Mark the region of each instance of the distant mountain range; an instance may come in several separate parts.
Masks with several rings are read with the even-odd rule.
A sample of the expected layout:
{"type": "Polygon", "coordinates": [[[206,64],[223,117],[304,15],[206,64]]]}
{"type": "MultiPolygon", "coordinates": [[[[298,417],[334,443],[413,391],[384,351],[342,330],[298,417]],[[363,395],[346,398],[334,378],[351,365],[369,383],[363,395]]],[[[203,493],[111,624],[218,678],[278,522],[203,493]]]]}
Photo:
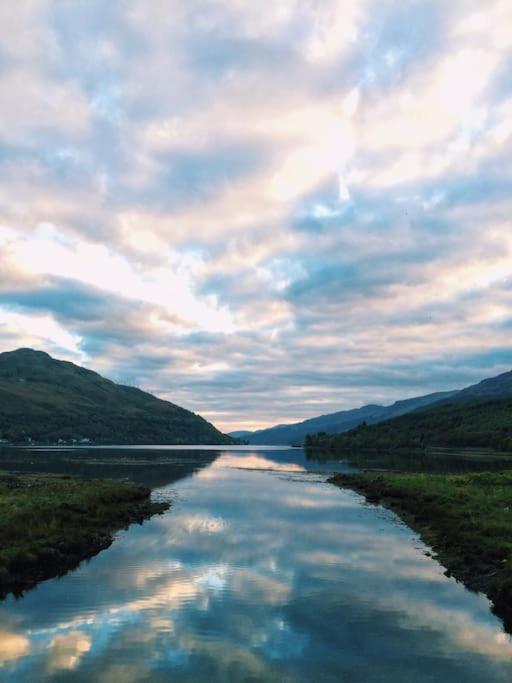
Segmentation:
{"type": "Polygon", "coordinates": [[[471,402],[480,400],[512,397],[512,370],[494,378],[486,379],[479,383],[460,390],[441,392],[395,402],[391,406],[367,405],[356,409],[337,412],[309,419],[298,423],[278,425],[267,429],[255,431],[240,431],[231,433],[232,436],[243,439],[251,444],[266,444],[287,445],[302,443],[307,435],[322,432],[330,434],[339,434],[353,429],[364,422],[369,425],[377,424],[436,405],[471,402]]]}
{"type": "Polygon", "coordinates": [[[305,445],[310,448],[333,450],[340,453],[360,453],[366,451],[378,453],[392,453],[422,451],[431,448],[469,448],[488,449],[510,453],[512,449],[512,398],[478,396],[471,399],[468,393],[460,402],[443,402],[376,424],[370,425],[364,423],[346,432],[333,435],[322,433],[306,437],[305,445]]]}
{"type": "Polygon", "coordinates": [[[373,405],[368,405],[355,409],[336,412],[305,420],[301,422],[290,424],[283,424],[269,428],[252,432],[248,431],[240,431],[229,433],[234,437],[243,439],[251,444],[266,445],[290,445],[296,443],[302,443],[306,435],[319,432],[338,433],[346,431],[364,422],[372,424],[389,419],[453,396],[457,392],[442,392],[419,397],[398,401],[389,406],[373,405]]]}
{"type": "Polygon", "coordinates": [[[14,443],[55,443],[60,442],[147,444],[226,444],[235,443],[232,438],[222,433],[203,418],[185,409],[136,388],[117,384],[92,371],[66,361],[57,360],[44,352],[26,348],[0,354],[0,440],[14,443]]]}

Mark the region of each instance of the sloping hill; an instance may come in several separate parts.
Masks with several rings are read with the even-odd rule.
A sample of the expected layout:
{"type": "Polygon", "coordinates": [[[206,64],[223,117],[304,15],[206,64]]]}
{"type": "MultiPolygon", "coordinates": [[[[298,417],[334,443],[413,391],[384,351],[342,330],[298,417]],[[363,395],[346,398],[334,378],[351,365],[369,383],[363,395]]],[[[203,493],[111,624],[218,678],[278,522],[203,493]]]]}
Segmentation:
{"type": "Polygon", "coordinates": [[[497,399],[484,399],[437,405],[373,425],[363,424],[345,433],[335,435],[319,434],[311,436],[306,439],[307,446],[354,452],[367,449],[384,452],[422,449],[433,447],[470,447],[487,448],[504,451],[512,451],[512,398],[499,398],[497,399]]]}
{"type": "Polygon", "coordinates": [[[369,405],[356,409],[336,412],[309,419],[298,423],[281,425],[263,430],[252,432],[240,432],[232,433],[232,436],[239,436],[252,444],[288,445],[297,442],[302,443],[306,435],[318,432],[337,433],[347,431],[365,421],[369,424],[374,424],[393,417],[401,415],[453,396],[456,392],[440,392],[420,397],[398,401],[389,406],[369,405]]]}
{"type": "Polygon", "coordinates": [[[252,432],[248,430],[238,430],[240,431],[235,431],[229,432],[229,436],[230,436],[236,439],[244,439],[248,436],[252,434],[252,432]]]}
{"type": "Polygon", "coordinates": [[[458,392],[454,398],[454,402],[460,402],[473,401],[483,399],[490,399],[512,397],[512,371],[509,371],[492,378],[485,379],[478,383],[470,386],[458,392]]]}
{"type": "Polygon", "coordinates": [[[86,439],[99,443],[167,444],[226,444],[234,441],[200,416],[136,388],[116,384],[94,372],[66,361],[56,360],[44,352],[27,349],[19,349],[15,351],[0,353],[0,437],[11,442],[27,442],[30,438],[35,442],[47,443],[86,439]]]}
{"type": "Polygon", "coordinates": [[[330,434],[339,434],[352,429],[365,422],[369,425],[375,424],[422,409],[431,405],[473,402],[479,400],[494,399],[512,397],[512,370],[495,377],[487,379],[461,390],[435,393],[420,397],[398,401],[389,406],[367,405],[360,408],[333,413],[309,419],[299,423],[276,425],[278,426],[252,432],[233,432],[231,436],[242,438],[252,444],[266,444],[287,445],[295,443],[302,443],[307,435],[322,432],[330,434]]]}

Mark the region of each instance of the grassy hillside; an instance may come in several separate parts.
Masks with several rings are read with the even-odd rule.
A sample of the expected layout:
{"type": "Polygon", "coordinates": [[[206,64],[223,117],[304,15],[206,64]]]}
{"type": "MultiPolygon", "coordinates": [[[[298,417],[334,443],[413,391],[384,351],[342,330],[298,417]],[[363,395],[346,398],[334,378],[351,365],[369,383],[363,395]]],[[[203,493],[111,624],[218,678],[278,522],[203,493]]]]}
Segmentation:
{"type": "Polygon", "coordinates": [[[88,439],[97,443],[170,444],[224,444],[234,442],[231,438],[221,433],[212,425],[201,417],[178,406],[135,388],[116,384],[94,372],[65,361],[55,360],[46,353],[29,349],[21,349],[0,354],[0,438],[15,443],[26,443],[29,439],[39,443],[88,439]]]}
{"type": "Polygon", "coordinates": [[[423,449],[434,446],[453,447],[473,447],[490,448],[503,451],[512,451],[512,399],[482,400],[453,404],[444,404],[414,412],[376,425],[363,424],[349,431],[339,435],[319,434],[308,437],[305,445],[312,447],[319,447],[342,451],[369,449],[377,451],[397,451],[405,449],[423,449]]]}

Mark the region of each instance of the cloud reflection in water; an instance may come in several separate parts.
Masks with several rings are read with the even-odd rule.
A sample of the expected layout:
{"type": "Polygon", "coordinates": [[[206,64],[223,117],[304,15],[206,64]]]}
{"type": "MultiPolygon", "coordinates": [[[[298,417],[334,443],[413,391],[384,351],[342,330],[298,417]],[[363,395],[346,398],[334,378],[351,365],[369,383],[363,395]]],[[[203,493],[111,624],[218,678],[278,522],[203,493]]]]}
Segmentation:
{"type": "Polygon", "coordinates": [[[488,601],[443,576],[443,569],[424,553],[421,544],[408,528],[398,523],[392,514],[367,505],[356,494],[337,489],[285,463],[271,473],[272,459],[249,453],[245,456],[225,455],[195,475],[170,486],[177,499],[170,513],[121,534],[115,545],[64,578],[43,583],[19,602],[9,598],[0,608],[2,682],[72,680],[77,681],[233,681],[253,679],[259,681],[378,681],[437,681],[442,680],[507,681],[512,675],[512,642],[489,611],[488,601]]]}

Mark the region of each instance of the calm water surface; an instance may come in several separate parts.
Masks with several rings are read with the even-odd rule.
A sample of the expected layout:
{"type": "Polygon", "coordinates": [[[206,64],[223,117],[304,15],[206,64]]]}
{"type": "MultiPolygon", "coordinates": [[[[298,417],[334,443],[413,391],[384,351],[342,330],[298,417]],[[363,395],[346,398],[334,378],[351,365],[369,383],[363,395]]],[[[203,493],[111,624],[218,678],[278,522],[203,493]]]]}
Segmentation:
{"type": "Polygon", "coordinates": [[[170,512],[120,533],[114,545],[61,579],[46,581],[20,599],[9,598],[0,604],[0,678],[1,682],[62,681],[119,683],[174,681],[239,681],[462,682],[512,681],[512,642],[489,610],[489,601],[444,576],[442,567],[424,554],[426,549],[416,535],[385,510],[365,504],[359,495],[325,484],[325,470],[350,469],[345,463],[312,463],[298,450],[158,451],[145,464],[143,452],[110,451],[105,460],[92,450],[78,455],[64,452],[5,456],[0,467],[80,472],[85,475],[122,476],[148,482],[155,487],[154,497],[173,500],[170,512]]]}

